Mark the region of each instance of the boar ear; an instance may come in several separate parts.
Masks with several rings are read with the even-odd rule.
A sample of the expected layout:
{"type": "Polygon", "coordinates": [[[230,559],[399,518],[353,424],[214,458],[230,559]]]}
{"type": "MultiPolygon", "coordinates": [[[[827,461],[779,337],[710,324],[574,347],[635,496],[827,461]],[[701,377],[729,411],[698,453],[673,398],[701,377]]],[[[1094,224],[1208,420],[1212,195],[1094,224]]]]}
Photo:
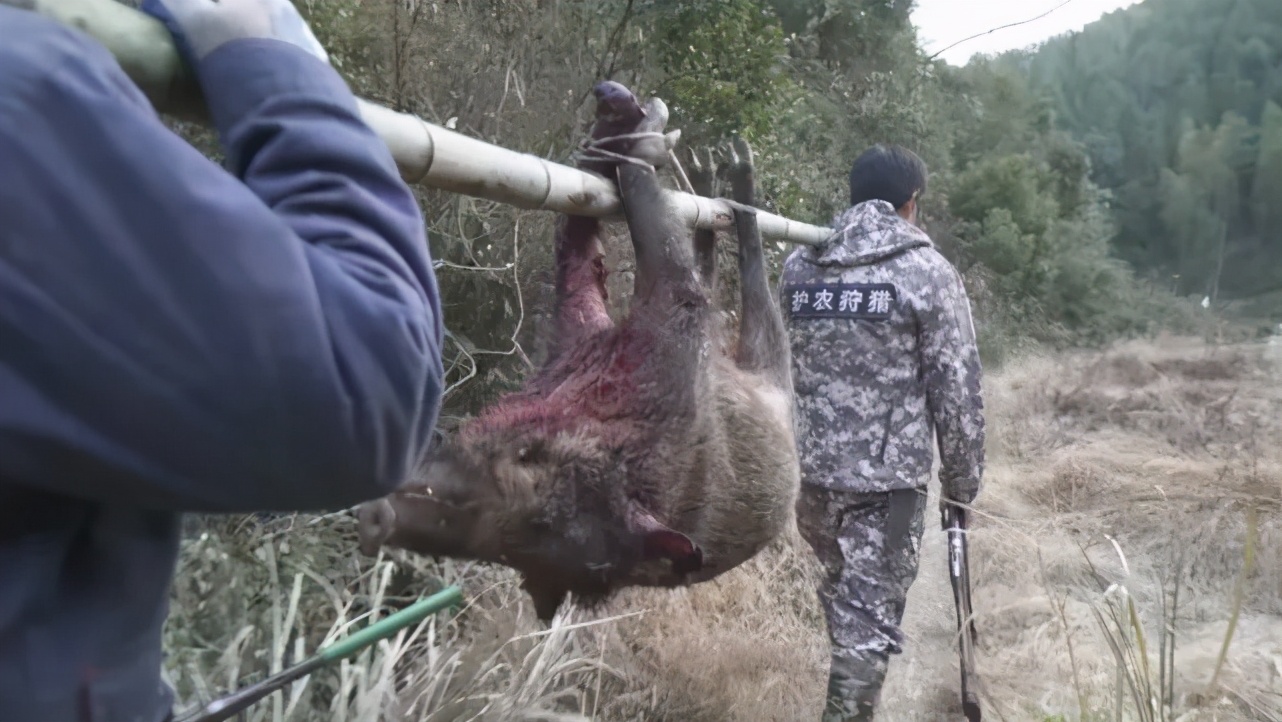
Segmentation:
{"type": "Polygon", "coordinates": [[[687,536],[660,523],[646,510],[633,500],[628,507],[628,528],[641,536],[643,544],[643,557],[648,560],[653,559],[668,559],[672,564],[675,571],[682,574],[698,571],[702,566],[703,559],[702,550],[687,536]]]}

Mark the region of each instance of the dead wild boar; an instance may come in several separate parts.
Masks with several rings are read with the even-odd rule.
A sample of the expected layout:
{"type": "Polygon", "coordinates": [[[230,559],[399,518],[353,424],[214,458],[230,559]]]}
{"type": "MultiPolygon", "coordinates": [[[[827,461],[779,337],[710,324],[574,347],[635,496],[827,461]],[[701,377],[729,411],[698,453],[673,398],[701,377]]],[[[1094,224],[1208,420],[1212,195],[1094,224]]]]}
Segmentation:
{"type": "Polygon", "coordinates": [[[523,386],[464,424],[432,454],[413,483],[359,509],[360,550],[371,557],[384,545],[418,553],[503,564],[519,571],[541,621],[551,620],[568,591],[581,603],[600,602],[621,587],[636,585],[673,587],[707,581],[748,560],[791,523],[799,481],[793,426],[789,352],[782,319],[770,289],[754,210],[754,180],[750,148],[738,142],[728,172],[735,200],[742,306],[734,358],[725,355],[709,299],[716,258],[706,233],[697,246],[664,197],[656,170],[668,158],[663,133],[668,110],[657,98],[642,106],[625,86],[606,81],[595,87],[598,109],[592,137],[608,153],[580,161],[581,166],[617,180],[636,258],[634,297],[627,317],[616,326],[607,313],[604,256],[597,218],[564,216],[555,236],[556,296],[553,349],[547,362],[523,386]]]}

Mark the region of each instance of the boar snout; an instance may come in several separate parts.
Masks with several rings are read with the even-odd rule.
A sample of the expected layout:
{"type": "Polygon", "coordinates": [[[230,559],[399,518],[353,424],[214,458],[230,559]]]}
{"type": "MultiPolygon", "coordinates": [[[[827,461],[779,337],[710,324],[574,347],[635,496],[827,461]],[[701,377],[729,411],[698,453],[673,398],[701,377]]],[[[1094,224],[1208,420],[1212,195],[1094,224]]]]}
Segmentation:
{"type": "Polygon", "coordinates": [[[478,516],[483,505],[476,499],[473,487],[459,481],[457,464],[436,461],[425,466],[418,480],[380,499],[365,503],[357,510],[359,549],[364,556],[376,556],[380,548],[407,550],[421,555],[471,557],[491,551],[497,535],[494,529],[478,525],[478,516]]]}
{"type": "Polygon", "coordinates": [[[391,536],[394,530],[396,521],[396,513],[390,502],[385,498],[365,503],[359,507],[357,513],[358,523],[359,549],[362,554],[369,557],[375,557],[382,546],[391,536]]]}

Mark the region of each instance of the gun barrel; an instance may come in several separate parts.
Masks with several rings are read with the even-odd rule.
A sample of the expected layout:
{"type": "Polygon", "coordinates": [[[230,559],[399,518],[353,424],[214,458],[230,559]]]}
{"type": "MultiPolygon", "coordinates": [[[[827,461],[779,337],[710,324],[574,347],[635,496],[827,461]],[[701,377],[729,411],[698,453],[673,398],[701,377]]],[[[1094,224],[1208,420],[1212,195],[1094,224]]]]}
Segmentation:
{"type": "Polygon", "coordinates": [[[975,663],[975,646],[977,639],[974,623],[969,572],[966,516],[963,510],[950,504],[943,510],[943,525],[947,535],[949,574],[955,601],[958,632],[958,647],[960,658],[960,680],[963,712],[969,722],[982,722],[982,714],[978,699],[975,663]]]}

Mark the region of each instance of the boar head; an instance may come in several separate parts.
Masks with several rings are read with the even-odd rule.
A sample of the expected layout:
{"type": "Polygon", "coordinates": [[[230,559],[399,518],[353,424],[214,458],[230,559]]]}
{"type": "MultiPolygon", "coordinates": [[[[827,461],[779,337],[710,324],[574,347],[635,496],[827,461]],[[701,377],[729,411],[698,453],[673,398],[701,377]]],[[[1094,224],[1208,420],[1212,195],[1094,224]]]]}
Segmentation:
{"type": "Polygon", "coordinates": [[[702,567],[702,551],[689,537],[660,523],[648,510],[645,500],[629,494],[628,470],[619,448],[609,448],[603,440],[607,435],[582,423],[559,424],[507,416],[500,424],[483,417],[446,442],[424,463],[416,479],[395,493],[362,506],[358,512],[361,553],[374,557],[382,545],[427,555],[476,560],[505,565],[522,573],[540,619],[550,620],[568,591],[587,603],[603,599],[640,568],[658,566],[682,576],[702,567]]]}

